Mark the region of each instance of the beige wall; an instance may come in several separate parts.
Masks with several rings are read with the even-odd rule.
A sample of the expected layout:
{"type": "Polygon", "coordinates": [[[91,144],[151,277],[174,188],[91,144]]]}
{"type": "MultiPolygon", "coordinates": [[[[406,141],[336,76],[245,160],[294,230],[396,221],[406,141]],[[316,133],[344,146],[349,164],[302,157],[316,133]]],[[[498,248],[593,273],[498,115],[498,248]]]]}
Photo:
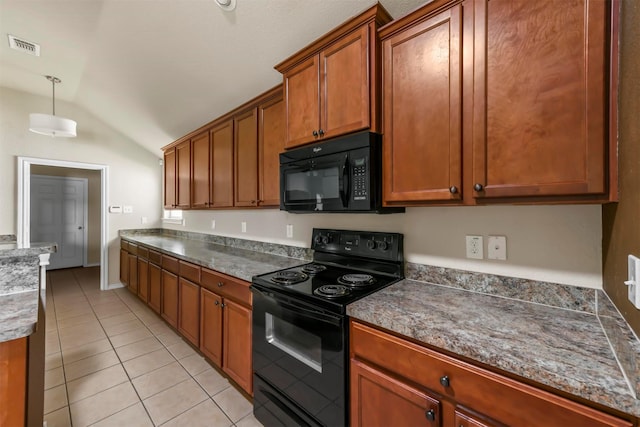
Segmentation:
{"type": "Polygon", "coordinates": [[[17,230],[17,157],[22,156],[105,165],[109,165],[108,205],[131,205],[134,209],[133,214],[107,214],[109,259],[108,284],[119,283],[119,249],[118,230],[128,228],[155,227],[160,226],[161,202],[161,170],[157,156],[144,149],[82,109],[58,100],[56,107],[57,114],[74,119],[78,124],[78,137],[69,139],[63,138],[52,138],[28,132],[28,113],[50,111],[51,99],[0,87],[0,198],[0,234],[16,234],[17,230]],[[149,222],[142,227],[141,220],[144,215],[149,222]]]}
{"type": "Polygon", "coordinates": [[[31,175],[39,175],[63,177],[84,178],[88,180],[88,213],[87,236],[87,263],[90,265],[100,265],[100,244],[101,182],[100,171],[37,165],[31,165],[31,175]]]}
{"type": "Polygon", "coordinates": [[[621,15],[619,103],[618,147],[619,153],[619,178],[620,198],[619,203],[605,206],[603,210],[604,288],[636,333],[640,335],[640,311],[629,302],[627,296],[627,289],[624,283],[628,275],[627,258],[630,253],[640,258],[640,128],[639,124],[640,110],[640,2],[633,0],[623,0],[621,4],[621,15]]]}
{"type": "Polygon", "coordinates": [[[403,233],[405,237],[405,257],[407,261],[454,268],[595,288],[602,288],[601,205],[569,205],[565,206],[500,206],[478,207],[435,207],[409,208],[405,214],[380,215],[366,214],[291,214],[274,209],[255,211],[185,211],[185,227],[167,224],[163,227],[290,244],[294,246],[309,247],[312,227],[339,228],[372,231],[390,231],[403,233]],[[472,260],[465,258],[465,235],[483,235],[485,246],[489,235],[507,235],[508,261],[472,260]],[[294,232],[292,240],[286,237],[286,224],[293,225],[294,232]],[[241,233],[242,221],[247,221],[247,233],[241,233]],[[211,229],[212,219],[216,224],[215,230],[211,229]]]}

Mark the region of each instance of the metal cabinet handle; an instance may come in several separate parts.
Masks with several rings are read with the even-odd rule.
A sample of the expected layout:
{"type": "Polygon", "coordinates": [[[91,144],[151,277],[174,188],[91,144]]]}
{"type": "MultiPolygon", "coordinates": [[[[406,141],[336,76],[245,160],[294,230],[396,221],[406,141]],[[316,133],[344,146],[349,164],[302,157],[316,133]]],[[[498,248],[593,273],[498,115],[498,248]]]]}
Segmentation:
{"type": "Polygon", "coordinates": [[[318,132],[320,136],[323,136],[325,132],[324,131],[323,129],[320,129],[318,132]]]}
{"type": "Polygon", "coordinates": [[[483,191],[483,185],[479,183],[476,183],[474,186],[474,190],[477,192],[483,191]]]}
{"type": "Polygon", "coordinates": [[[449,190],[450,192],[450,193],[454,194],[458,193],[458,188],[455,186],[451,186],[449,190]]]}
{"type": "Polygon", "coordinates": [[[224,282],[219,282],[217,283],[218,287],[220,287],[224,286],[224,282]]]}
{"type": "Polygon", "coordinates": [[[215,305],[219,305],[219,301],[216,300],[215,303],[215,305]]]}
{"type": "Polygon", "coordinates": [[[221,306],[221,308],[223,308],[227,305],[226,304],[222,303],[221,306]]]}
{"type": "Polygon", "coordinates": [[[442,386],[446,387],[450,387],[450,380],[448,376],[447,375],[440,377],[440,382],[442,386]]]}
{"type": "Polygon", "coordinates": [[[434,410],[433,409],[429,409],[431,410],[426,411],[425,415],[428,421],[435,421],[436,419],[436,414],[434,410]]]}
{"type": "Polygon", "coordinates": [[[315,130],[313,130],[312,134],[314,137],[318,137],[318,132],[315,130]]]}

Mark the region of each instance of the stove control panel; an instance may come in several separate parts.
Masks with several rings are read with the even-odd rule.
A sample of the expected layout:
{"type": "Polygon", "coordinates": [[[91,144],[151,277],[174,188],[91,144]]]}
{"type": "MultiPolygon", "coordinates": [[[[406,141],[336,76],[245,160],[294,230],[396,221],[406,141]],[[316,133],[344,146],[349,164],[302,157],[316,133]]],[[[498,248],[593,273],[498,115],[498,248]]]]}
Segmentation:
{"type": "Polygon", "coordinates": [[[316,251],[340,255],[358,256],[368,258],[372,258],[391,261],[402,261],[403,253],[403,235],[398,233],[390,233],[321,229],[313,229],[312,248],[316,251]]]}

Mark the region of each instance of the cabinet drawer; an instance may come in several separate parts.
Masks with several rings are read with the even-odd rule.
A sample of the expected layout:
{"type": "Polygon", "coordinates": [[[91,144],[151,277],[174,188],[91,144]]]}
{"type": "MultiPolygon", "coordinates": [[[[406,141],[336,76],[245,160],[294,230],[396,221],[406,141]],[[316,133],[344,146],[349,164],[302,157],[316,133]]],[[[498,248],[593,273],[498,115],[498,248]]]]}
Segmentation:
{"type": "Polygon", "coordinates": [[[194,264],[189,263],[184,261],[179,261],[179,275],[189,280],[194,283],[199,284],[200,282],[200,267],[194,264]]]}
{"type": "Polygon", "coordinates": [[[139,245],[137,251],[138,257],[145,259],[148,259],[149,255],[149,251],[146,247],[140,246],[139,245]]]}
{"type": "Polygon", "coordinates": [[[121,249],[128,251],[129,249],[129,242],[121,239],[120,246],[121,244],[121,249]]]}
{"type": "Polygon", "coordinates": [[[252,302],[252,295],[249,289],[250,283],[219,273],[203,268],[202,273],[201,285],[206,288],[224,297],[229,297],[237,301],[250,306],[252,302]]]}
{"type": "Polygon", "coordinates": [[[138,253],[138,245],[131,243],[129,243],[129,245],[128,252],[133,255],[137,255],[138,253]]]}
{"type": "Polygon", "coordinates": [[[179,270],[179,263],[177,258],[174,258],[163,254],[162,257],[162,268],[175,274],[178,274],[179,270]]]}
{"type": "Polygon", "coordinates": [[[617,426],[633,426],[628,421],[617,418],[553,394],[439,353],[408,341],[353,321],[351,327],[351,357],[368,361],[412,382],[454,400],[461,405],[471,407],[475,410],[488,415],[497,421],[510,425],[525,426],[543,425],[547,427],[564,427],[570,425],[587,425],[592,427],[617,426]]]}
{"type": "Polygon", "coordinates": [[[162,261],[162,254],[159,252],[153,250],[149,250],[149,261],[157,265],[161,265],[162,261]]]}

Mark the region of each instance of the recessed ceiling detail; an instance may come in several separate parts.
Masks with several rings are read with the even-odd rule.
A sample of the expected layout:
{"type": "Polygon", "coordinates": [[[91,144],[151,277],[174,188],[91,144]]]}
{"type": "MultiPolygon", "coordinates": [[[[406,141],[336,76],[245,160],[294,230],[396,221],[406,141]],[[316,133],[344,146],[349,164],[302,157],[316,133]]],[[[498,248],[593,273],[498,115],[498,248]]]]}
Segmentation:
{"type": "Polygon", "coordinates": [[[36,56],[40,56],[40,45],[16,37],[12,35],[8,35],[9,44],[10,48],[16,50],[30,54],[36,56]]]}

